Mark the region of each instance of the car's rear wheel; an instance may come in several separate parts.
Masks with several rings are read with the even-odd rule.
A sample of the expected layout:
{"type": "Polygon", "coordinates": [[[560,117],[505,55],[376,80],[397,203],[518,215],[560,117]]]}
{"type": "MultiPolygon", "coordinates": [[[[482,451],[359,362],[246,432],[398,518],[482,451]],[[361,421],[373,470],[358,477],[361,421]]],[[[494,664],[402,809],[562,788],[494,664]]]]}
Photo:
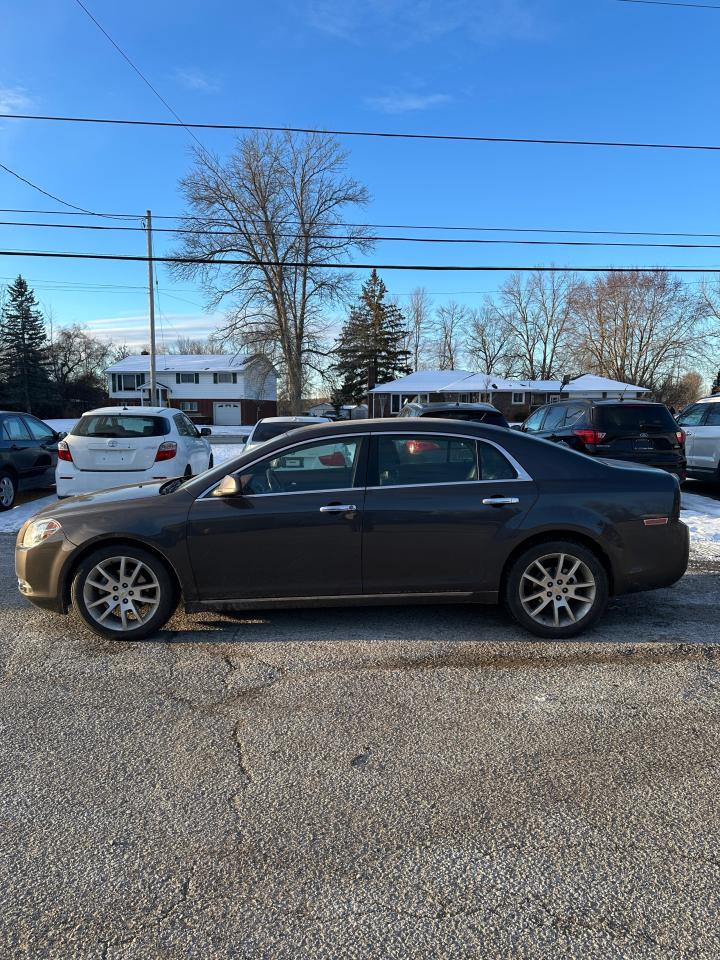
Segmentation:
{"type": "Polygon", "coordinates": [[[571,541],[554,541],[534,545],[515,560],[507,576],[505,598],[507,606],[517,622],[536,635],[547,638],[562,638],[574,636],[592,626],[604,612],[608,599],[608,577],[602,562],[589,548],[571,541]]]}
{"type": "Polygon", "coordinates": [[[152,554],[138,547],[120,544],[98,550],[87,556],[78,567],[72,586],[72,600],[78,612],[90,629],[101,636],[128,641],[141,640],[159,630],[171,616],[177,603],[177,595],[173,581],[164,563],[152,554]]]}
{"type": "Polygon", "coordinates": [[[8,510],[12,508],[16,498],[18,485],[14,476],[9,473],[5,472],[0,474],[0,511],[8,510]]]}

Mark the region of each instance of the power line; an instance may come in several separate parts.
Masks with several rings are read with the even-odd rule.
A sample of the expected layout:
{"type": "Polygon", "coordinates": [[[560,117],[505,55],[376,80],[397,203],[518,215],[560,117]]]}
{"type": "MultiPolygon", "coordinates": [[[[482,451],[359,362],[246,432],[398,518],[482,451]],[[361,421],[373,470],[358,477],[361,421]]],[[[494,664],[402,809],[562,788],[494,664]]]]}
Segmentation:
{"type": "Polygon", "coordinates": [[[37,121],[166,128],[183,128],[190,132],[194,129],[272,132],[328,135],[346,137],[397,139],[432,141],[497,143],[563,146],[577,146],[720,152],[720,145],[631,141],[490,136],[461,134],[442,134],[387,131],[375,131],[260,125],[247,124],[146,120],[114,118],[39,115],[0,113],[0,119],[32,120],[37,121]]]}
{"type": "Polygon", "coordinates": [[[703,9],[709,9],[720,10],[720,5],[712,4],[698,3],[680,2],[680,0],[618,0],[618,2],[631,3],[647,5],[657,5],[688,8],[703,9]]]}
{"type": "Polygon", "coordinates": [[[148,262],[227,266],[269,267],[293,269],[342,269],[364,271],[373,269],[385,271],[475,272],[523,272],[590,273],[663,273],[667,272],[720,274],[720,267],[686,266],[644,266],[622,267],[612,266],[478,265],[346,263],[266,260],[217,259],[163,256],[146,257],[141,255],[107,254],[76,252],[0,250],[0,256],[69,259],[127,262],[148,262]]]}
{"type": "Polygon", "coordinates": [[[69,202],[47,191],[38,185],[18,173],[4,164],[0,162],[0,168],[9,174],[38,192],[51,199],[59,203],[83,214],[90,215],[95,215],[93,212],[69,202]]]}
{"type": "MultiPolygon", "coordinates": [[[[494,238],[457,238],[402,236],[376,236],[369,238],[374,241],[428,244],[450,244],[553,246],[631,248],[688,249],[720,249],[720,244],[638,242],[518,239],[494,238]]],[[[71,229],[97,231],[120,231],[145,232],[143,227],[76,224],[0,221],[0,226],[71,229]]],[[[238,232],[201,230],[188,228],[161,228],[153,228],[153,233],[187,234],[199,236],[236,236],[238,232]]],[[[332,240],[349,241],[353,239],[351,235],[312,233],[314,240],[330,241],[332,240]]],[[[304,236],[297,233],[275,233],[274,236],[284,239],[291,239],[304,236]]],[[[246,231],[253,236],[264,236],[260,231],[246,231]]]]}
{"type": "MultiPolygon", "coordinates": [[[[455,232],[518,233],[536,233],[570,235],[655,237],[674,237],[702,239],[720,239],[720,233],[707,233],[672,231],[637,231],[618,230],[541,228],[450,225],[432,225],[377,223],[362,223],[343,221],[328,221],[323,226],[331,226],[377,229],[429,230],[455,232]]],[[[0,208],[0,213],[75,216],[82,215],[67,211],[9,208],[0,208]]],[[[205,219],[186,215],[167,215],[153,214],[153,219],[191,221],[205,219]]],[[[211,233],[211,231],[192,230],[184,231],[180,228],[167,228],[153,227],[154,232],[189,233],[211,233]]],[[[45,223],[6,221],[8,225],[62,227],[65,224],[49,224],[45,223]]],[[[107,213],[101,214],[96,213],[92,216],[103,216],[117,218],[138,219],[141,215],[107,213]]],[[[104,225],[94,229],[121,229],[104,225]]],[[[141,226],[122,229],[143,230],[141,226]]],[[[372,239],[403,239],[393,237],[372,239]]],[[[296,221],[288,220],[289,226],[296,221]]],[[[89,229],[91,225],[80,225],[89,229]]]]}

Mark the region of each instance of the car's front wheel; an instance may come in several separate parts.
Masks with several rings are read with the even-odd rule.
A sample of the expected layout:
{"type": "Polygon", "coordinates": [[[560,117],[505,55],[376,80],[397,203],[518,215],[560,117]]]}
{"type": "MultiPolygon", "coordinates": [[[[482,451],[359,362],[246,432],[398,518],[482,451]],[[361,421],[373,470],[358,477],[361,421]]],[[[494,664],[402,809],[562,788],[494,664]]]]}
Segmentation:
{"type": "Polygon", "coordinates": [[[177,591],[167,568],[156,556],[138,547],[121,544],[97,550],[86,557],[79,565],[72,586],[72,600],[79,614],[92,631],[104,637],[130,641],[141,640],[159,630],[171,616],[177,603],[177,591]]]}
{"type": "Polygon", "coordinates": [[[0,473],[0,511],[4,511],[12,508],[15,502],[18,486],[17,481],[13,475],[6,472],[0,473]]]}
{"type": "Polygon", "coordinates": [[[560,639],[577,635],[594,624],[603,613],[607,604],[609,591],[607,574],[602,563],[589,548],[571,541],[554,541],[534,545],[517,558],[510,569],[506,581],[505,599],[510,612],[518,623],[537,636],[560,639]]]}

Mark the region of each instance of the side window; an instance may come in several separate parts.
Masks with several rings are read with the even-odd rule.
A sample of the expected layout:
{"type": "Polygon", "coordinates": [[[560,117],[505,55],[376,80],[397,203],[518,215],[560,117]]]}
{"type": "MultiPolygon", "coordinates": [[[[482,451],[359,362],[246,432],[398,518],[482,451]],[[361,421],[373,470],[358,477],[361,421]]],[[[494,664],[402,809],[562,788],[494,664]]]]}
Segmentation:
{"type": "Polygon", "coordinates": [[[543,407],[533,412],[523,425],[523,432],[534,433],[540,431],[542,427],[542,422],[547,408],[543,407]]]}
{"type": "Polygon", "coordinates": [[[586,408],[581,404],[571,404],[566,407],[566,416],[564,426],[571,426],[581,421],[586,412],[586,408]]]}
{"type": "Polygon", "coordinates": [[[476,442],[469,439],[422,434],[416,435],[379,435],[377,439],[377,456],[378,482],[380,486],[394,486],[428,484],[457,483],[478,480],[477,450],[476,442]]]}
{"type": "Polygon", "coordinates": [[[558,404],[552,406],[548,411],[543,427],[543,431],[547,431],[560,429],[564,425],[567,412],[567,407],[558,404]]]}
{"type": "Polygon", "coordinates": [[[702,424],[707,411],[708,404],[696,404],[691,406],[682,413],[678,419],[679,426],[696,426],[702,424]]]}
{"type": "Polygon", "coordinates": [[[343,440],[339,439],[318,444],[294,447],[275,457],[263,460],[238,474],[243,495],[258,495],[276,493],[297,493],[352,488],[360,444],[360,440],[343,440]]]}
{"type": "Polygon", "coordinates": [[[14,441],[29,441],[31,437],[29,432],[21,418],[18,416],[9,416],[4,419],[2,435],[4,439],[14,441]]]}
{"type": "Polygon", "coordinates": [[[704,425],[709,426],[720,426],[720,403],[706,404],[710,408],[704,425]]]}
{"type": "Polygon", "coordinates": [[[187,437],[194,436],[188,428],[188,422],[182,413],[178,413],[173,417],[178,433],[182,436],[187,437]]]}
{"type": "Polygon", "coordinates": [[[197,428],[189,418],[185,414],[181,414],[184,421],[188,437],[196,438],[200,436],[199,430],[197,428]]]}
{"type": "Polygon", "coordinates": [[[55,439],[55,434],[47,425],[32,417],[24,416],[23,420],[31,435],[35,439],[44,442],[48,442],[55,439]]]}
{"type": "Polygon", "coordinates": [[[482,480],[508,480],[517,479],[518,475],[514,467],[498,449],[490,444],[480,441],[478,445],[480,458],[480,475],[482,480]]]}

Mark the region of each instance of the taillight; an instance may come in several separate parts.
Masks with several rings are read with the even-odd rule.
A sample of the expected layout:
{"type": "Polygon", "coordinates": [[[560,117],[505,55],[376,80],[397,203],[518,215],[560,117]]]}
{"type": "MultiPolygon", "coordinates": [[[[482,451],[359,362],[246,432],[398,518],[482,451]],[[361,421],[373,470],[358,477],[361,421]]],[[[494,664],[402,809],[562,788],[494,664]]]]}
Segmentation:
{"type": "Polygon", "coordinates": [[[72,455],[69,446],[67,442],[63,440],[58,443],[57,450],[58,459],[62,461],[73,462],[72,455]]]}
{"type": "Polygon", "coordinates": [[[682,446],[684,446],[686,439],[686,434],[684,430],[680,430],[676,432],[677,442],[682,446]]]}
{"type": "Polygon", "coordinates": [[[177,452],[177,444],[173,441],[167,441],[160,444],[155,457],[155,462],[169,460],[175,457],[177,452]]]}
{"type": "Polygon", "coordinates": [[[597,431],[593,429],[576,429],[572,432],[587,445],[596,445],[606,438],[606,433],[597,431]]]}

